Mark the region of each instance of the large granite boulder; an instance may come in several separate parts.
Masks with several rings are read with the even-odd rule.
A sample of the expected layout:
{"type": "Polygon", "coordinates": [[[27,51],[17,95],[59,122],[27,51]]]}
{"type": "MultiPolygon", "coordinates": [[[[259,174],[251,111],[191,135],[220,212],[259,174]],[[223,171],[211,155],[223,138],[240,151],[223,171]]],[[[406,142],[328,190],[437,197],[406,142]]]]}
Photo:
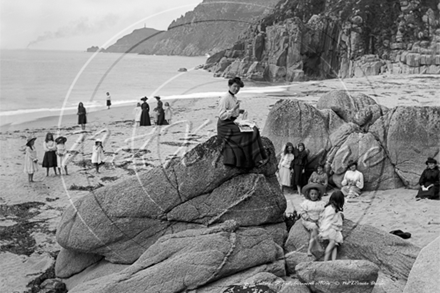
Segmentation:
{"type": "Polygon", "coordinates": [[[297,275],[300,280],[308,285],[312,292],[333,293],[368,293],[372,292],[378,277],[379,267],[370,261],[362,260],[335,260],[337,261],[317,262],[304,262],[297,265],[296,268],[297,275]]]}
{"type": "Polygon", "coordinates": [[[398,175],[406,186],[412,188],[417,188],[418,181],[421,174],[426,167],[425,162],[428,157],[436,157],[438,161],[440,157],[440,107],[397,107],[379,119],[370,127],[370,131],[380,143],[383,147],[387,149],[387,154],[398,175]]]}
{"type": "MultiPolygon", "coordinates": [[[[406,281],[420,249],[397,236],[387,233],[368,225],[357,224],[345,218],[342,233],[344,238],[344,242],[338,250],[338,259],[364,260],[368,260],[379,266],[381,272],[391,279],[397,281],[392,285],[400,286],[401,292],[403,289],[401,280],[406,281]]],[[[309,235],[299,220],[291,229],[287,240],[284,247],[286,252],[290,252],[294,251],[301,252],[307,252],[307,248],[309,235]]]]}
{"type": "Polygon", "coordinates": [[[440,267],[440,237],[437,237],[435,240],[423,248],[420,252],[410,272],[407,283],[403,292],[405,293],[426,292],[437,292],[440,287],[439,271],[440,267]]]}
{"type": "Polygon", "coordinates": [[[322,115],[315,107],[297,100],[280,100],[272,107],[268,116],[262,133],[272,141],[276,150],[280,150],[285,143],[292,142],[295,146],[302,141],[306,147],[310,152],[308,158],[312,165],[314,160],[319,160],[331,146],[329,138],[328,127],[328,118],[322,115]]]}
{"type": "Polygon", "coordinates": [[[82,271],[88,267],[94,264],[99,262],[104,256],[93,254],[83,253],[65,249],[61,248],[56,260],[55,271],[56,276],[62,278],[67,278],[77,273],[82,271]]]}
{"type": "Polygon", "coordinates": [[[178,292],[193,290],[220,279],[246,270],[258,266],[276,262],[283,254],[282,250],[262,228],[240,228],[236,222],[228,221],[217,226],[205,229],[186,230],[182,232],[164,236],[146,250],[144,254],[133,264],[121,272],[90,281],[74,288],[70,292],[94,293],[105,292],[178,292]]]}
{"type": "MultiPolygon", "coordinates": [[[[346,122],[355,122],[355,117],[357,112],[371,105],[377,104],[372,98],[366,95],[361,93],[357,94],[353,94],[347,91],[343,90],[335,90],[325,94],[318,100],[317,105],[317,109],[329,109],[333,110],[336,114],[346,122]]],[[[370,120],[373,117],[369,117],[370,120]]]]}
{"type": "Polygon", "coordinates": [[[389,159],[386,152],[380,144],[371,133],[353,133],[349,135],[345,141],[337,151],[332,161],[332,169],[335,174],[340,175],[344,174],[347,169],[347,165],[350,160],[356,161],[358,164],[358,170],[364,175],[364,186],[363,190],[367,191],[381,189],[395,189],[403,186],[403,185],[400,179],[394,171],[394,168],[389,159]]]}
{"type": "Polygon", "coordinates": [[[222,162],[221,143],[214,137],[206,142],[197,146],[186,154],[182,159],[175,159],[164,168],[159,167],[118,184],[100,189],[80,199],[66,210],[57,230],[57,240],[62,247],[79,252],[101,255],[107,260],[114,263],[132,263],[150,246],[164,235],[194,228],[200,228],[234,218],[242,226],[266,226],[283,222],[283,214],[287,204],[274,175],[277,167],[273,146],[267,138],[263,138],[263,144],[270,159],[264,166],[250,171],[225,166],[222,162]]]}

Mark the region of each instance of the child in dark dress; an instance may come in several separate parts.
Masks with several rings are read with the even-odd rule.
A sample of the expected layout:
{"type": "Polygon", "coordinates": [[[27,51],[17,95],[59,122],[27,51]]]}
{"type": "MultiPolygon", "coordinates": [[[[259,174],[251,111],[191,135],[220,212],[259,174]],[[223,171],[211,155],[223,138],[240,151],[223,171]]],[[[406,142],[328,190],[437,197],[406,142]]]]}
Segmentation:
{"type": "Polygon", "coordinates": [[[55,173],[55,175],[58,175],[56,170],[57,164],[57,154],[56,156],[57,147],[54,141],[52,133],[48,132],[45,140],[43,143],[43,148],[45,152],[42,164],[42,166],[46,168],[47,170],[47,175],[45,176],[49,176],[49,168],[53,167],[53,169],[55,173]]]}

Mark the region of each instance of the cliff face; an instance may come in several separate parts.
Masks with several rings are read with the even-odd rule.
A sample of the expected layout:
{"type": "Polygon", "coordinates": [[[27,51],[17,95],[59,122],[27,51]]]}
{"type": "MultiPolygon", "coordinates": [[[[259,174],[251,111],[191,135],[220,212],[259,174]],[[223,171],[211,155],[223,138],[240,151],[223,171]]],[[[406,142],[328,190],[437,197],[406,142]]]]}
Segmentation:
{"type": "Polygon", "coordinates": [[[238,75],[248,79],[274,81],[283,81],[302,80],[305,76],[315,78],[365,76],[379,74],[387,71],[395,73],[440,73],[440,0],[411,0],[413,1],[393,0],[287,0],[279,3],[270,14],[259,20],[257,24],[250,26],[241,39],[228,49],[217,53],[208,60],[205,67],[217,76],[229,77],[238,75]]]}
{"type": "Polygon", "coordinates": [[[117,40],[117,42],[109,47],[105,50],[106,52],[129,53],[140,53],[151,47],[163,37],[164,31],[160,31],[155,29],[147,28],[143,28],[135,30],[131,33],[117,40]]]}
{"type": "Polygon", "coordinates": [[[142,53],[147,54],[197,56],[214,53],[227,48],[239,39],[239,35],[253,23],[255,22],[257,18],[272,11],[272,9],[279,0],[249,0],[231,1],[226,2],[217,0],[205,0],[192,11],[188,12],[183,16],[171,23],[168,29],[157,43],[152,47],[145,47],[142,53]]]}

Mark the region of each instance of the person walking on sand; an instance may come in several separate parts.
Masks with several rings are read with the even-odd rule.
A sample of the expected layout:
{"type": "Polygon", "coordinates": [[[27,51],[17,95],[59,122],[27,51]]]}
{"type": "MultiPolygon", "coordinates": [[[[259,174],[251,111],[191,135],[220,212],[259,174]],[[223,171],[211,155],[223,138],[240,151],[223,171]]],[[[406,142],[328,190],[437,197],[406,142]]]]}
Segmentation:
{"type": "Polygon", "coordinates": [[[55,175],[58,175],[56,170],[57,166],[57,154],[56,156],[57,147],[54,141],[52,133],[48,132],[46,136],[45,140],[43,143],[43,148],[45,152],[42,164],[42,166],[46,168],[47,170],[47,175],[45,176],[49,176],[49,168],[53,167],[53,168],[55,175]]]}
{"type": "Polygon", "coordinates": [[[106,100],[106,104],[108,108],[109,109],[110,109],[111,103],[111,97],[109,92],[107,92],[106,95],[107,95],[106,100]]]}
{"type": "Polygon", "coordinates": [[[164,113],[165,117],[164,124],[171,124],[173,113],[172,109],[169,103],[167,102],[165,102],[164,107],[164,113]]]}
{"type": "Polygon", "coordinates": [[[303,227],[309,232],[310,238],[309,236],[308,255],[311,256],[312,254],[312,249],[317,243],[318,230],[319,228],[318,224],[321,214],[324,210],[325,206],[325,202],[321,200],[324,190],[323,186],[315,183],[311,183],[303,187],[303,191],[305,199],[300,205],[300,213],[302,221],[303,227]]]}
{"type": "Polygon", "coordinates": [[[91,160],[92,164],[94,164],[96,169],[96,172],[99,173],[99,166],[104,163],[105,156],[101,139],[96,139],[95,144],[93,147],[92,155],[91,160]]]}
{"type": "Polygon", "coordinates": [[[62,174],[61,169],[64,169],[66,175],[68,175],[67,165],[65,165],[64,166],[63,161],[67,152],[65,145],[65,143],[67,140],[67,138],[60,136],[55,139],[56,146],[57,148],[56,153],[57,157],[57,161],[58,171],[60,175],[62,174]]]}
{"type": "Polygon", "coordinates": [[[85,125],[87,122],[86,112],[86,108],[84,107],[82,102],[80,102],[78,106],[78,113],[77,111],[78,119],[78,124],[81,125],[82,130],[85,130],[85,125]]]}
{"type": "Polygon", "coordinates": [[[140,126],[151,126],[151,119],[149,113],[150,108],[147,102],[146,102],[148,99],[146,96],[140,99],[143,101],[143,102],[141,106],[142,110],[140,122],[140,126]]]}
{"type": "Polygon", "coordinates": [[[136,104],[138,105],[134,108],[133,112],[135,125],[140,126],[141,117],[142,111],[141,104],[139,103],[136,104]]]}
{"type": "Polygon", "coordinates": [[[343,224],[343,218],[344,194],[339,190],[332,193],[330,197],[329,202],[325,205],[325,209],[320,219],[319,232],[318,237],[323,240],[330,240],[325,250],[324,261],[329,261],[331,256],[331,260],[336,260],[337,254],[337,246],[341,245],[343,242],[342,228],[343,224]]]}
{"type": "Polygon", "coordinates": [[[33,178],[34,174],[38,169],[38,167],[37,162],[38,162],[36,150],[34,147],[34,145],[36,138],[37,137],[28,137],[26,145],[25,155],[24,166],[24,173],[28,174],[28,180],[30,183],[34,182],[33,178]]]}

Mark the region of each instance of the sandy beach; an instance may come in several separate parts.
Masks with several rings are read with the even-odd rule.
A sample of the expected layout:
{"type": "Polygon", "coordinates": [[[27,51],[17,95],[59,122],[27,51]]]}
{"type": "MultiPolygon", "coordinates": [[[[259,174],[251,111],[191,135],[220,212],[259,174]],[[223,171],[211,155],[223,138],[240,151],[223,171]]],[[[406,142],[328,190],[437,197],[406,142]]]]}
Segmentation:
{"type": "MultiPolygon", "coordinates": [[[[55,239],[56,227],[66,206],[95,189],[116,183],[166,162],[167,158],[181,155],[186,151],[216,134],[217,98],[169,100],[174,112],[173,125],[158,127],[135,127],[133,121],[133,107],[114,107],[88,114],[87,136],[80,152],[68,166],[69,175],[55,176],[52,169],[49,177],[41,166],[44,153],[42,145],[47,132],[67,137],[66,148],[70,149],[81,134],[76,115],[54,116],[14,125],[3,125],[0,129],[0,147],[1,151],[0,170],[0,230],[3,236],[0,240],[0,256],[2,263],[0,274],[0,292],[23,292],[27,283],[43,273],[60,248],[55,239]],[[27,176],[23,172],[24,148],[26,137],[31,134],[37,136],[36,145],[40,168],[34,178],[36,183],[28,183],[27,176]],[[105,145],[106,162],[98,175],[90,162],[94,137],[103,137],[102,129],[111,134],[105,145]]],[[[379,103],[387,107],[404,106],[440,106],[440,76],[418,75],[403,76],[384,75],[359,79],[311,81],[286,85],[286,91],[264,95],[254,94],[238,95],[242,108],[247,109],[251,118],[262,130],[271,107],[280,99],[297,99],[314,105],[324,93],[338,88],[369,95],[379,103]]],[[[408,241],[422,248],[440,235],[440,221],[438,217],[440,201],[424,200],[415,201],[417,190],[403,189],[364,192],[361,197],[348,200],[344,210],[345,217],[361,224],[368,224],[387,232],[398,229],[413,234],[408,241]]],[[[304,199],[290,191],[286,195],[289,213],[304,199]]],[[[156,99],[149,99],[150,109],[156,106],[156,99]]]]}

